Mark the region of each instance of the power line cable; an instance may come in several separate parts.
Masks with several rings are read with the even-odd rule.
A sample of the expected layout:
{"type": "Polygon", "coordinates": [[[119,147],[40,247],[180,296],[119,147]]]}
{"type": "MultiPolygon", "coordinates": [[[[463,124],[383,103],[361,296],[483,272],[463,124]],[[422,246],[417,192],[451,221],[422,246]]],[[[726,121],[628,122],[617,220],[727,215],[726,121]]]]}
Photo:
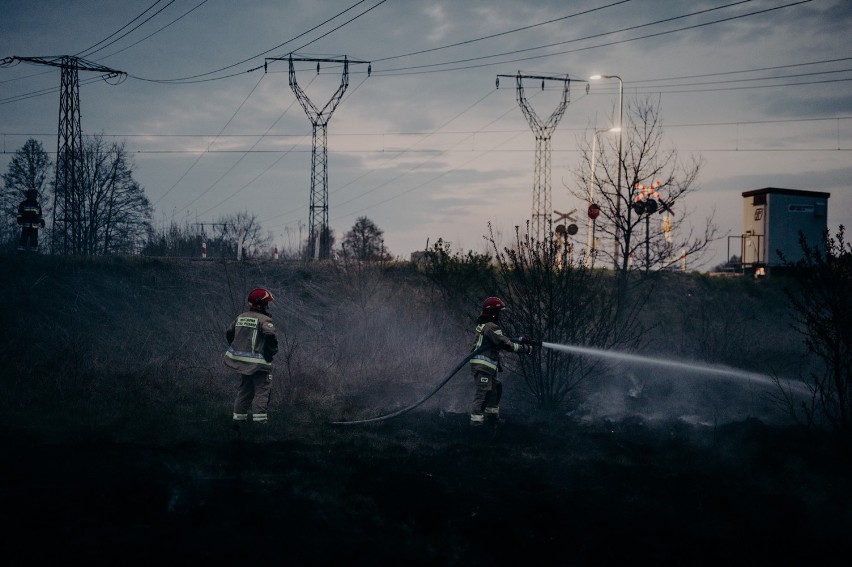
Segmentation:
{"type": "MultiPolygon", "coordinates": [[[[852,68],[835,70],[805,73],[800,73],[775,77],[762,77],[735,79],[711,82],[701,82],[660,85],[656,85],[644,87],[639,87],[629,84],[631,89],[665,89],[671,87],[685,87],[696,86],[717,85],[761,81],[768,81],[788,79],[793,79],[803,77],[811,77],[817,75],[827,75],[850,72],[852,68]]],[[[801,82],[784,84],[783,86],[787,86],[801,84],[806,84],[801,82]]],[[[758,87],[770,87],[773,85],[755,85],[758,87]]],[[[689,91],[692,92],[705,92],[699,88],[697,91],[689,91]]],[[[834,79],[840,81],[849,79],[834,79]]]]}
{"type": "Polygon", "coordinates": [[[404,67],[393,69],[374,69],[372,74],[384,76],[408,75],[465,70],[539,59],[627,43],[652,38],[739,19],[807,3],[814,0],[801,0],[788,4],[712,21],[632,38],[545,54],[521,58],[481,64],[456,67],[445,69],[434,69],[423,71],[414,71],[432,67],[457,64],[512,55],[605,36],[659,24],[741,4],[751,0],[743,0],[735,3],[675,17],[621,29],[545,45],[536,47],[517,50],[491,55],[445,62],[404,67]]]}
{"type": "Polygon", "coordinates": [[[840,58],[792,64],[781,65],[766,67],[743,70],[716,72],[710,73],[670,77],[653,79],[647,79],[630,82],[631,86],[648,82],[654,83],[673,80],[677,80],[718,76],[733,74],[739,74],[775,70],[803,66],[815,65],[839,62],[852,60],[852,57],[840,58]]]}
{"type": "MultiPolygon", "coordinates": [[[[213,140],[208,144],[208,149],[216,139],[228,126],[237,114],[242,108],[257,88],[265,75],[261,75],[258,81],[238,107],[213,140]]],[[[159,199],[152,204],[152,206],[157,204],[171,192],[186,176],[198,163],[204,155],[203,151],[194,162],[190,166],[187,170],[159,199]]],[[[188,208],[193,203],[198,199],[196,198],[181,210],[188,208]]],[[[210,188],[202,194],[202,195],[211,189],[210,188]]]]}
{"type": "MultiPolygon", "coordinates": [[[[439,157],[446,154],[451,149],[481,132],[504,117],[510,112],[518,108],[514,105],[478,130],[444,150],[424,160],[389,180],[352,198],[336,206],[344,205],[361,198],[370,193],[382,188],[439,157]]],[[[344,216],[351,216],[398,198],[455,171],[458,168],[451,168],[423,182],[383,200],[356,211],[339,216],[330,220],[338,220],[344,216]]],[[[487,152],[477,155],[463,163],[462,167],[482,157],[522,135],[529,131],[520,131],[515,135],[505,140],[487,152]]],[[[495,91],[491,92],[451,120],[458,118],[495,91]]],[[[281,223],[270,228],[276,228],[287,223],[281,223]]],[[[541,93],[536,92],[529,98],[533,98],[541,93]]]]}
{"type": "MultiPolygon", "coordinates": [[[[426,139],[439,132],[444,128],[468,112],[494,93],[491,89],[488,93],[448,120],[436,129],[428,133],[405,149],[396,154],[395,156],[386,160],[381,164],[354,179],[332,192],[333,195],[355,182],[365,177],[377,169],[381,168],[395,160],[426,139]]],[[[262,222],[267,222],[295,212],[301,209],[301,206],[272,217],[266,219],[262,222]]],[[[387,184],[387,182],[369,191],[371,192],[387,184]]],[[[472,133],[474,134],[482,130],[477,131],[472,133]]],[[[515,108],[513,106],[510,111],[515,108]]],[[[505,113],[500,117],[505,116],[505,113]]],[[[350,202],[348,201],[342,204],[350,202]]]]}
{"type": "MultiPolygon", "coordinates": [[[[643,92],[651,93],[670,94],[704,93],[726,91],[746,90],[776,88],[781,87],[787,88],[791,87],[821,84],[828,84],[852,81],[852,78],[845,78],[841,79],[831,79],[816,81],[806,81],[773,85],[758,85],[731,87],[710,88],[690,90],[677,90],[667,91],[651,89],[643,92]]],[[[663,87],[655,87],[658,89],[663,87]]]]}
{"type": "Polygon", "coordinates": [[[150,17],[123,35],[111,42],[97,49],[94,48],[110,39],[131,25],[163,0],[156,0],[155,2],[140,14],[121,28],[106,38],[83,50],[74,55],[78,57],[88,57],[121,39],[151,19],[174,2],[174,0],[172,0],[165,6],[155,13],[150,17]]]}
{"type": "MultiPolygon", "coordinates": [[[[349,7],[308,30],[290,39],[267,50],[230,65],[225,66],[215,70],[199,74],[176,78],[166,79],[153,79],[130,75],[132,78],[148,82],[163,83],[180,83],[205,82],[192,80],[222,72],[263,56],[284,46],[314,31],[339,17],[355,8],[368,0],[360,0],[349,7]]],[[[235,73],[224,76],[205,80],[217,80],[243,74],[244,72],[235,73]]],[[[255,70],[262,67],[262,66],[251,69],[255,70]]],[[[383,4],[386,0],[381,1],[383,4]]]]}
{"type": "MultiPolygon", "coordinates": [[[[204,79],[176,80],[149,80],[147,81],[171,84],[190,84],[217,81],[223,79],[230,78],[259,70],[265,68],[265,65],[259,65],[259,66],[226,75],[204,79]]],[[[388,0],[381,0],[378,4],[361,13],[326,33],[305,44],[301,47],[293,51],[296,51],[311,44],[341,28],[367,13],[373,9],[387,1],[388,0]]],[[[129,74],[130,77],[140,79],[140,78],[129,74]]],[[[204,74],[205,75],[214,73],[218,71],[216,71],[204,74]]],[[[241,63],[238,63],[231,66],[232,67],[241,63]]],[[[331,18],[328,22],[335,18],[331,18]]],[[[263,53],[268,53],[272,50],[263,53]]],[[[292,41],[298,38],[294,38],[292,41]]],[[[199,77],[204,75],[198,75],[199,77]]]]}
{"type": "MultiPolygon", "coordinates": [[[[283,117],[296,101],[294,100],[279,117],[255,143],[249,150],[242,151],[242,156],[206,190],[189,204],[179,210],[183,210],[187,209],[202,196],[211,190],[235,168],[253,149],[283,117]]],[[[205,210],[200,214],[204,215],[217,208],[235,196],[246,188],[268,171],[295,148],[298,142],[277,159],[261,173],[257,175],[250,181],[232,193],[227,197],[212,207],[205,210]]],[[[357,91],[366,80],[366,77],[355,87],[350,95],[357,91]]],[[[315,75],[308,84],[306,88],[310,86],[316,78],[315,75]]]]}
{"type": "MultiPolygon", "coordinates": [[[[262,172],[218,203],[202,212],[201,215],[203,216],[214,210],[240,193],[271,169],[275,165],[281,161],[285,157],[290,154],[293,149],[300,143],[296,142],[291,148],[280,156],[262,172]]],[[[220,181],[226,175],[247,155],[257,146],[268,133],[286,114],[296,102],[295,98],[291,102],[278,118],[255,143],[223,176],[218,179],[214,185],[220,181]]],[[[306,87],[310,85],[316,78],[315,76],[306,87]]]]}
{"type": "Polygon", "coordinates": [[[306,47],[316,42],[347,25],[353,21],[370,12],[384,3],[388,0],[380,0],[378,3],[361,13],[347,21],[341,24],[329,31],[292,51],[295,52],[300,51],[306,47]]]}
{"type": "Polygon", "coordinates": [[[99,61],[107,59],[131,48],[143,42],[162,31],[179,21],[205,4],[209,0],[202,0],[197,5],[165,25],[137,41],[127,46],[102,57],[99,61]]]}
{"type": "Polygon", "coordinates": [[[32,75],[27,75],[20,77],[15,77],[7,79],[0,81],[0,84],[2,84],[22,80],[44,75],[53,72],[52,70],[48,70],[40,72],[31,74],[32,75]]]}
{"type": "Polygon", "coordinates": [[[549,24],[598,11],[629,2],[630,0],[622,0],[605,6],[598,7],[542,22],[473,39],[459,42],[439,47],[422,50],[409,53],[386,57],[372,60],[374,63],[423,54],[465,45],[514,33],[527,30],[549,24]]]}
{"type": "MultiPolygon", "coordinates": [[[[7,104],[41,96],[57,93],[61,90],[61,87],[50,87],[40,90],[13,96],[5,99],[0,99],[0,104],[7,104]]],[[[83,86],[102,81],[104,77],[100,76],[84,79],[79,81],[79,85],[83,86]]]]}

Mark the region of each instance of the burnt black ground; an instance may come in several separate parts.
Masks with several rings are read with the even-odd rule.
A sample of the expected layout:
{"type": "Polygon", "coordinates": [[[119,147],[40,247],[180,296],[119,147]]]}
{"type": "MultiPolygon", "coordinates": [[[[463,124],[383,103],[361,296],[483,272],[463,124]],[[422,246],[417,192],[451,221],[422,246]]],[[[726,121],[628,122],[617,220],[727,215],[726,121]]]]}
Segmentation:
{"type": "Polygon", "coordinates": [[[654,564],[661,565],[845,565],[852,518],[851,463],[828,440],[751,420],[710,428],[673,421],[650,424],[635,418],[581,425],[564,420],[514,421],[471,430],[466,415],[420,411],[375,424],[352,426],[306,424],[248,431],[239,439],[157,446],[96,442],[61,445],[41,443],[21,432],[4,433],[0,501],[6,520],[4,554],[32,561],[85,561],[89,564],[272,561],[285,565],[491,565],[500,564],[578,565],[654,564]]]}

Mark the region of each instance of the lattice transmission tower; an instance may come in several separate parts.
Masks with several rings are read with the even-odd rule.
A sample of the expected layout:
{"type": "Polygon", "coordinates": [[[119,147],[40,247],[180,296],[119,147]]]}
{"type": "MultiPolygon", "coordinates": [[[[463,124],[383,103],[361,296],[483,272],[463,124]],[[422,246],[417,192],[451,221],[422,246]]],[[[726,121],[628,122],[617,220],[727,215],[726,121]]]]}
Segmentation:
{"type": "Polygon", "coordinates": [[[0,61],[0,66],[7,66],[17,62],[53,66],[61,69],[61,81],[53,211],[51,235],[51,253],[57,253],[60,246],[63,254],[82,252],[83,247],[83,202],[81,169],[83,153],[79,98],[79,71],[91,71],[101,73],[104,80],[123,76],[127,74],[74,56],[40,57],[15,57],[7,57],[0,61]]]}
{"type": "MultiPolygon", "coordinates": [[[[329,259],[331,251],[331,235],[329,224],[328,179],[327,131],[329,121],[348,86],[349,80],[349,65],[370,62],[350,60],[345,56],[341,58],[315,58],[295,57],[291,54],[286,57],[278,58],[268,58],[267,61],[287,59],[289,66],[289,84],[312,124],[312,159],[311,164],[308,240],[306,251],[306,256],[313,259],[329,259]],[[342,64],[342,73],[340,86],[321,110],[317,108],[297,83],[294,62],[317,62],[317,74],[321,63],[342,64]]],[[[371,70],[368,65],[368,77],[371,70]]]]}
{"type": "Polygon", "coordinates": [[[563,77],[556,76],[524,75],[519,72],[515,75],[498,75],[497,84],[499,89],[499,77],[514,77],[516,81],[516,97],[524,115],[528,121],[536,139],[531,227],[531,236],[535,236],[540,241],[551,238],[547,220],[551,213],[551,136],[562,117],[569,103],[569,93],[570,81],[567,75],[563,77]],[[525,96],[523,84],[524,79],[542,80],[542,90],[546,81],[557,81],[563,83],[563,87],[561,99],[557,107],[546,122],[542,121],[530,105],[525,96]]]}

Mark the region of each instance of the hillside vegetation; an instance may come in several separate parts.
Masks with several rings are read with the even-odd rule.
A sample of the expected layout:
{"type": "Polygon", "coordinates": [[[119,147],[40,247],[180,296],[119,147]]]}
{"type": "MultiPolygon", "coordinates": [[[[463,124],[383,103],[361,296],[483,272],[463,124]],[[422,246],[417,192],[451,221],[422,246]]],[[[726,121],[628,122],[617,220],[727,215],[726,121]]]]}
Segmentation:
{"type": "MultiPolygon", "coordinates": [[[[277,262],[246,263],[178,259],[25,257],[3,256],[0,278],[5,361],[1,371],[3,427],[47,439],[101,438],[128,441],[165,443],[226,436],[236,379],[220,362],[226,345],[224,331],[234,315],[243,309],[246,292],[256,286],[267,286],[277,297],[270,310],[279,329],[281,350],[276,359],[271,412],[275,421],[323,422],[341,418],[361,418],[404,407],[425,395],[467,354],[478,303],[453,307],[446,305],[424,276],[411,264],[342,265],[277,262]]],[[[656,275],[647,283],[653,288],[640,314],[645,332],[641,354],[795,378],[806,369],[802,338],[791,329],[781,281],[716,278],[698,274],[669,273],[656,275]]],[[[619,418],[628,413],[721,422],[753,417],[784,420],[782,408],[771,401],[771,389],[742,380],[715,379],[650,366],[625,363],[610,365],[572,394],[561,416],[586,419],[619,418]]],[[[471,392],[466,368],[423,407],[465,413],[471,392]]],[[[534,415],[532,400],[520,379],[509,371],[504,404],[519,414],[534,415]]]]}

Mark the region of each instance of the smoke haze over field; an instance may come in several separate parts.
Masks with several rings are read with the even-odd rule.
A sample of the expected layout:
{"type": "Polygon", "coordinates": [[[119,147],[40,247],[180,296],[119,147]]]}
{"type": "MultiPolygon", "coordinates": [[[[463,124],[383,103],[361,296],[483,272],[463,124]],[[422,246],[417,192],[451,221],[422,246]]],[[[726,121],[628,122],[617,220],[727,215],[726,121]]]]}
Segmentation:
{"type": "MultiPolygon", "coordinates": [[[[403,259],[441,237],[458,248],[481,250],[488,222],[507,233],[531,216],[535,140],[515,98],[513,79],[495,80],[497,74],[569,75],[572,99],[552,138],[552,199],[554,210],[576,211],[582,227],[584,205],[566,192],[579,165],[578,136],[613,125],[619,85],[615,79],[593,83],[588,93],[586,79],[597,72],[621,77],[625,101],[635,96],[660,96],[666,141],[684,156],[701,156],[705,162],[698,192],[685,205],[697,226],[714,211],[722,235],[742,233],[742,192],[766,186],[829,192],[828,228],[852,224],[852,169],[849,158],[852,147],[852,51],[847,33],[852,25],[852,5],[846,0],[776,0],[679,2],[672,0],[591,2],[417,1],[286,2],[183,0],[176,2],[4,1],[0,30],[0,58],[75,55],[128,74],[125,81],[111,87],[91,72],[79,72],[82,132],[125,143],[136,164],[135,176],[155,207],[155,224],[206,222],[240,211],[254,213],[284,251],[306,236],[311,168],[311,124],[288,85],[286,61],[265,61],[294,52],[306,57],[347,58],[372,64],[352,64],[350,84],[328,127],[329,218],[338,240],[362,215],[384,230],[386,248],[403,259]]],[[[5,171],[14,152],[31,136],[55,153],[60,79],[58,68],[21,63],[0,69],[0,171],[5,171]]],[[[320,109],[340,83],[340,67],[305,63],[297,68],[298,83],[320,109]]],[[[559,94],[532,82],[525,87],[537,114],[548,117],[559,94]]],[[[714,248],[705,269],[727,259],[724,237],[714,248]]]]}

